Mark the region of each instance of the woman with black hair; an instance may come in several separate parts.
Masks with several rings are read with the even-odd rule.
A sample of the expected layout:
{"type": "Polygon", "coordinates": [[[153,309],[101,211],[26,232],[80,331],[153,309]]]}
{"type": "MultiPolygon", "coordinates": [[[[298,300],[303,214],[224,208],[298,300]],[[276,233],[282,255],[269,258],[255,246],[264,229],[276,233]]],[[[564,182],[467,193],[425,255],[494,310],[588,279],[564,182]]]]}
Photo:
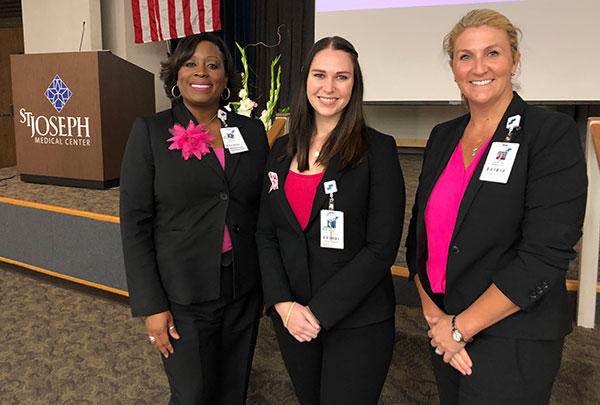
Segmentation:
{"type": "Polygon", "coordinates": [[[328,37],[314,44],[303,67],[303,76],[296,103],[292,106],[290,132],[274,143],[265,174],[257,236],[265,302],[273,323],[281,352],[301,404],[377,404],[391,361],[395,335],[394,326],[395,298],[390,268],[395,259],[401,235],[404,212],[404,185],[394,139],[365,126],[363,111],[363,83],[357,52],[349,42],[339,37],[328,37]]]}
{"type": "Polygon", "coordinates": [[[164,367],[170,383],[172,404],[244,404],[262,301],[255,238],[261,179],[268,152],[267,139],[262,122],[224,111],[221,107],[235,99],[240,87],[240,79],[233,69],[232,59],[221,39],[211,34],[198,34],[182,40],[169,60],[162,64],[161,76],[167,94],[174,102],[172,108],[150,117],[138,118],[134,123],[123,159],[121,177],[121,231],[132,315],[144,317],[150,343],[162,353],[164,367]]]}

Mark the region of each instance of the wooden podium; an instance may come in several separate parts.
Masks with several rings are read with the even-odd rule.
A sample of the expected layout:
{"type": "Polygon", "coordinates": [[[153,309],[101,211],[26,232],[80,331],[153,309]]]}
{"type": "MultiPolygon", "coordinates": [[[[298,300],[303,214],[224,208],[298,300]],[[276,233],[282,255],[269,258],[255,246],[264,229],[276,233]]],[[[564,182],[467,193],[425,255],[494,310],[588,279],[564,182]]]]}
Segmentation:
{"type": "Polygon", "coordinates": [[[11,63],[17,167],[23,181],[29,182],[103,189],[116,186],[119,182],[121,160],[132,123],[137,116],[155,113],[154,75],[106,51],[62,53],[11,55],[11,63]]]}

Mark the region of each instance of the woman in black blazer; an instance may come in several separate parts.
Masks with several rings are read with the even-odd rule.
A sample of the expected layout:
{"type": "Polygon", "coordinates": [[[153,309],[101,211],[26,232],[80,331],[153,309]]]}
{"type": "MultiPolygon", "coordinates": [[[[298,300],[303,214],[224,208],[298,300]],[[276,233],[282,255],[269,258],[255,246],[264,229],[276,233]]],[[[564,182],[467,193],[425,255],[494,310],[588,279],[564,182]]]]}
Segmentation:
{"type": "Polygon", "coordinates": [[[163,354],[163,361],[171,389],[171,404],[244,404],[262,300],[255,235],[262,175],[268,152],[267,139],[262,122],[225,111],[221,108],[238,94],[240,79],[234,71],[231,56],[220,39],[210,34],[200,34],[183,39],[174,53],[163,65],[161,75],[167,94],[175,101],[172,108],[150,117],[138,118],[133,125],[122,164],[121,181],[121,231],[130,300],[133,316],[144,316],[150,342],[163,354]]]}
{"type": "Polygon", "coordinates": [[[565,282],[569,260],[575,257],[574,246],[581,234],[587,187],[584,157],[575,123],[565,115],[528,105],[512,89],[511,77],[519,65],[518,31],[505,16],[491,10],[473,10],[459,21],[444,41],[455,80],[470,110],[469,114],[436,126],[431,133],[426,149],[407,240],[407,263],[418,288],[425,317],[430,327],[433,365],[442,404],[548,404],[554,379],[559,368],[564,338],[571,331],[571,317],[565,282]]]}
{"type": "Polygon", "coordinates": [[[362,107],[363,83],[356,52],[349,42],[339,37],[328,37],[315,43],[306,60],[297,100],[293,107],[289,134],[277,140],[273,146],[267,166],[263,188],[257,236],[265,302],[274,325],[279,346],[301,404],[376,404],[390,364],[394,342],[394,321],[395,299],[390,267],[394,263],[401,235],[404,210],[404,185],[394,139],[365,126],[362,107]]]}

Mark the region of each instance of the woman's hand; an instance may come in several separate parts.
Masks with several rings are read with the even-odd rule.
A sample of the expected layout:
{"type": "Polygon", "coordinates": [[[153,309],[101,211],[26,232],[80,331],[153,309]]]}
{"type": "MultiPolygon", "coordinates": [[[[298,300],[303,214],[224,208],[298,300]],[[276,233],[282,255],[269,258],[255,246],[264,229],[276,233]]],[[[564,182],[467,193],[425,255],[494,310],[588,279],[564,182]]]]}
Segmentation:
{"type": "Polygon", "coordinates": [[[444,355],[444,362],[449,363],[455,354],[464,349],[465,343],[463,342],[456,342],[452,336],[452,316],[448,315],[444,315],[440,317],[432,317],[426,316],[426,320],[430,326],[430,330],[428,331],[428,335],[431,339],[430,344],[436,348],[436,353],[441,355],[440,352],[444,355]]]}
{"type": "Polygon", "coordinates": [[[308,307],[289,301],[275,304],[275,308],[282,320],[289,333],[297,340],[300,342],[308,342],[316,338],[321,329],[319,322],[308,307]]]}
{"type": "Polygon", "coordinates": [[[464,375],[472,375],[472,366],[473,364],[465,348],[464,348],[457,353],[453,355],[449,363],[453,367],[464,375]]]}
{"type": "Polygon", "coordinates": [[[422,303],[423,314],[425,319],[427,322],[430,329],[434,326],[430,321],[430,319],[438,319],[442,317],[448,315],[443,311],[430,299],[427,300],[423,300],[422,303]]]}
{"type": "Polygon", "coordinates": [[[414,279],[421,301],[422,306],[423,314],[429,326],[431,329],[432,325],[428,319],[433,318],[440,318],[447,314],[439,308],[435,303],[427,294],[424,290],[417,274],[414,279]]]}
{"type": "Polygon", "coordinates": [[[160,351],[165,358],[169,358],[169,354],[175,353],[170,341],[169,336],[175,339],[179,339],[180,337],[175,328],[173,317],[170,311],[165,311],[163,312],[146,317],[145,323],[151,343],[154,346],[160,351]]]}

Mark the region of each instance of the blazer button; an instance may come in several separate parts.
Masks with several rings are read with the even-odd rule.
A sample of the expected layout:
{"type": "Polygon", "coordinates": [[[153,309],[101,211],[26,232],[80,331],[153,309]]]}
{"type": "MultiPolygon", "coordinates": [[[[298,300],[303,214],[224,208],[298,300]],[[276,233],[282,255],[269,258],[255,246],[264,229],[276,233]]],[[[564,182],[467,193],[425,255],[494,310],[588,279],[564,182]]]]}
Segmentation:
{"type": "Polygon", "coordinates": [[[537,288],[536,286],[536,291],[538,294],[542,294],[543,293],[543,289],[539,286],[537,288]]]}
{"type": "Polygon", "coordinates": [[[544,289],[548,289],[549,286],[548,285],[544,280],[541,284],[542,288],[544,289]]]}
{"type": "Polygon", "coordinates": [[[537,294],[535,290],[534,292],[533,289],[530,293],[530,297],[533,299],[537,298],[537,294]]]}
{"type": "Polygon", "coordinates": [[[234,224],[232,228],[233,231],[235,232],[239,232],[240,228],[239,225],[235,224],[234,224]]]}
{"type": "Polygon", "coordinates": [[[459,254],[460,252],[460,248],[458,246],[454,245],[453,245],[451,249],[452,249],[452,253],[455,254],[459,254]]]}
{"type": "Polygon", "coordinates": [[[229,198],[227,193],[221,192],[220,194],[220,198],[225,201],[225,200],[229,200],[227,199],[229,198]]]}

